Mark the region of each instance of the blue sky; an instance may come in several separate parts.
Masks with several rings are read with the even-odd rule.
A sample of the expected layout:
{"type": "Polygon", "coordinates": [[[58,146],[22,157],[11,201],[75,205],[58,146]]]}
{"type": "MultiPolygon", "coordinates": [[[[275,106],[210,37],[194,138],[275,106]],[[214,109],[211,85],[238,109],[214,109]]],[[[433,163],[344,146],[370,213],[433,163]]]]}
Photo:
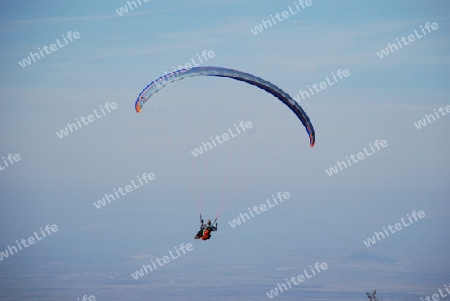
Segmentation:
{"type": "MultiPolygon", "coordinates": [[[[213,283],[205,290],[218,291],[223,300],[258,300],[285,278],[298,272],[276,268],[304,268],[317,261],[329,263],[328,277],[314,279],[307,291],[299,289],[276,298],[323,298],[334,292],[346,300],[358,300],[357,294],[376,286],[388,300],[409,300],[433,293],[450,279],[446,256],[450,250],[445,230],[449,227],[448,186],[450,161],[448,135],[450,117],[445,116],[419,130],[413,124],[434,110],[448,105],[449,33],[448,3],[444,1],[330,1],[315,1],[306,9],[255,36],[250,30],[272,14],[286,10],[294,1],[229,1],[178,1],[145,3],[121,17],[115,12],[127,1],[23,1],[5,4],[0,16],[0,157],[18,153],[22,160],[0,172],[0,251],[46,224],[58,224],[59,233],[0,263],[0,278],[10,277],[14,289],[20,289],[21,277],[13,268],[32,262],[30,273],[53,273],[38,263],[64,262],[63,271],[75,269],[118,272],[122,280],[131,281],[130,273],[155,255],[167,253],[174,246],[191,241],[198,227],[196,202],[203,194],[205,216],[215,216],[221,199],[231,206],[219,217],[220,229],[209,243],[195,245],[192,254],[145,283],[151,286],[161,279],[181,283],[180,274],[208,273],[216,283],[232,285],[241,268],[248,268],[243,283],[256,284],[243,295],[237,290],[234,295],[213,283]],[[134,112],[134,101],[144,86],[176,65],[189,62],[205,49],[216,53],[206,64],[237,69],[264,78],[294,96],[340,69],[349,69],[350,76],[301,103],[316,129],[316,146],[310,149],[304,127],[288,109],[266,92],[240,82],[215,78],[193,78],[173,85],[154,96],[139,115],[134,112]],[[255,127],[202,157],[193,159],[189,152],[213,135],[220,135],[240,120],[251,121],[255,127]],[[279,191],[289,191],[293,199],[234,229],[227,222],[279,191]],[[415,210],[424,210],[427,218],[371,247],[365,247],[362,241],[415,210]],[[100,210],[92,204],[118,186],[124,186],[144,172],[154,172],[156,180],[100,210]],[[324,171],[377,140],[385,139],[390,146],[331,177],[324,171]],[[60,140],[55,133],[108,102],[117,102],[118,109],[60,140]],[[382,59],[375,54],[390,43],[419,29],[427,22],[437,22],[440,28],[382,59]],[[22,69],[18,62],[70,31],[78,31],[82,37],[22,69]],[[200,259],[214,249],[221,267],[212,267],[200,259]]],[[[60,287],[68,298],[78,298],[75,281],[60,287]]],[[[195,285],[184,292],[193,298],[208,298],[195,285]]],[[[87,288],[104,285],[104,279],[90,279],[80,283],[87,288]]],[[[156,289],[156,293],[169,299],[169,287],[156,289]]],[[[118,297],[130,296],[128,289],[118,287],[118,297]]],[[[61,297],[48,291],[41,298],[61,297]]],[[[16,297],[12,288],[5,296],[16,297]]],[[[112,300],[106,289],[102,297],[112,300]]]]}

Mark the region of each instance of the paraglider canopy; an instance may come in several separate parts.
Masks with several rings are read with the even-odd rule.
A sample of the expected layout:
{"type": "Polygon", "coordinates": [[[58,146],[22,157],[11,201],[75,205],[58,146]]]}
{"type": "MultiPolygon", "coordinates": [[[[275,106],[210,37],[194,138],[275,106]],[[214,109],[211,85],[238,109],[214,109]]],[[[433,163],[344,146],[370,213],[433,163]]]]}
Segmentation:
{"type": "Polygon", "coordinates": [[[287,93],[273,84],[261,78],[255,76],[251,74],[232,69],[210,66],[206,66],[202,67],[196,67],[189,69],[182,69],[165,75],[153,81],[142,90],[137,99],[135,105],[136,112],[141,112],[142,108],[149,98],[172,83],[191,77],[200,76],[208,76],[225,77],[245,82],[255,86],[271,94],[277,98],[289,108],[300,120],[304,126],[310,138],[310,146],[313,147],[315,143],[315,132],[312,124],[309,118],[300,105],[287,93]]]}

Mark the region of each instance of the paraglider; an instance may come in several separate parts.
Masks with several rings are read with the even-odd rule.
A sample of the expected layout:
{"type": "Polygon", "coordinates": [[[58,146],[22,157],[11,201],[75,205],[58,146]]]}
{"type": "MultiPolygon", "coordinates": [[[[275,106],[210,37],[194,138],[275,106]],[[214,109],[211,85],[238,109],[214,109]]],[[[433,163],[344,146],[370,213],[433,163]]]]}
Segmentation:
{"type": "Polygon", "coordinates": [[[214,223],[211,223],[211,220],[207,220],[206,224],[202,223],[204,222],[200,213],[200,229],[197,234],[194,238],[197,239],[207,240],[211,238],[211,232],[213,231],[217,231],[217,217],[214,223]]]}
{"type": "MultiPolygon", "coordinates": [[[[228,78],[248,83],[257,87],[269,93],[277,98],[293,112],[303,124],[309,137],[311,148],[315,143],[315,132],[312,124],[308,116],[299,104],[287,93],[275,85],[263,79],[251,74],[232,69],[220,67],[207,66],[197,67],[187,69],[181,69],[164,75],[149,83],[140,93],[135,103],[135,109],[137,113],[140,113],[145,103],[154,95],[172,83],[192,77],[201,76],[211,76],[228,78]]],[[[201,216],[202,209],[200,205],[200,229],[194,238],[197,239],[207,240],[211,238],[211,232],[217,231],[217,216],[213,224],[209,219],[205,225],[201,216]]]]}

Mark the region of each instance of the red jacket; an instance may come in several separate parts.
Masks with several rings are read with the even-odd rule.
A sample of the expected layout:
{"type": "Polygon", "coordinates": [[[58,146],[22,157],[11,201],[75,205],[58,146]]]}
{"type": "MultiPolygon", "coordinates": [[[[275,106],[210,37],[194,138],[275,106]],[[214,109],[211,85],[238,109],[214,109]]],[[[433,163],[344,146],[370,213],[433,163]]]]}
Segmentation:
{"type": "Polygon", "coordinates": [[[206,240],[210,239],[211,235],[210,233],[212,232],[208,229],[205,229],[202,237],[201,238],[202,240],[206,240]]]}

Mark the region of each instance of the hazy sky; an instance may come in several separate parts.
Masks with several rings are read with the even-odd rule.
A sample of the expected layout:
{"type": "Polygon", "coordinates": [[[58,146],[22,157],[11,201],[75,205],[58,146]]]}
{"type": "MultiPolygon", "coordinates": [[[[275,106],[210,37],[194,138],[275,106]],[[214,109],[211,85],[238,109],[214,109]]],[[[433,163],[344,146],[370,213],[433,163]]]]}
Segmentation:
{"type": "MultiPolygon", "coordinates": [[[[42,263],[62,258],[64,271],[82,267],[84,272],[116,271],[133,284],[130,274],[155,256],[162,256],[175,247],[192,241],[198,227],[198,203],[202,201],[205,218],[214,218],[219,208],[228,207],[219,218],[219,230],[208,243],[195,243],[193,252],[160,272],[162,279],[176,279],[188,273],[207,273],[213,282],[230,284],[242,276],[241,284],[258,283],[258,287],[233,291],[215,288],[222,300],[263,300],[267,291],[317,261],[329,263],[328,276],[311,280],[311,295],[284,294],[276,298],[287,300],[301,296],[307,300],[325,300],[325,292],[342,293],[345,300],[359,300],[357,294],[376,287],[386,300],[414,300],[434,293],[450,281],[448,228],[450,212],[448,201],[450,173],[449,116],[443,116],[420,129],[413,124],[449,104],[448,91],[450,5],[445,1],[355,1],[312,0],[312,5],[255,35],[251,29],[278,13],[294,8],[294,1],[147,1],[120,17],[117,12],[127,1],[67,1],[21,1],[4,4],[0,14],[0,94],[0,158],[19,153],[21,160],[0,171],[0,252],[48,224],[58,224],[59,232],[0,262],[0,280],[8,279],[11,289],[0,298],[18,298],[13,288],[20,290],[22,274],[13,269],[25,262],[42,263]],[[316,130],[316,145],[311,149],[304,127],[294,114],[273,96],[251,85],[223,78],[199,77],[176,83],[154,96],[138,115],[133,108],[138,95],[146,85],[175,66],[197,61],[203,50],[215,52],[204,64],[238,69],[266,79],[294,96],[346,68],[350,75],[301,102],[316,130]],[[213,136],[221,135],[241,121],[251,121],[254,127],[195,159],[190,152],[213,136]],[[228,222],[279,192],[289,191],[291,198],[233,229],[228,222]],[[145,173],[154,173],[156,179],[99,210],[92,204],[145,173]],[[367,248],[363,242],[375,232],[399,222],[414,211],[424,210],[426,217],[367,248]],[[60,139],[56,133],[107,103],[115,102],[118,108],[60,139]],[[378,141],[387,140],[386,147],[330,177],[325,171],[378,141]],[[389,44],[414,33],[416,29],[422,37],[381,59],[377,54],[389,44]],[[17,63],[45,46],[49,47],[58,40],[65,45],[24,67],[17,63]],[[200,259],[213,251],[219,264],[213,267],[200,259]],[[424,36],[421,29],[428,21],[439,26],[424,36]],[[62,37],[78,31],[79,38],[65,44],[62,37]],[[70,256],[77,254],[95,264],[81,264],[70,256]],[[250,270],[243,274],[238,269],[246,264],[250,270]],[[391,271],[403,274],[381,277],[391,271]]],[[[135,300],[125,288],[115,287],[118,293],[104,296],[103,300],[135,300]]],[[[194,285],[183,293],[193,298],[209,298],[194,285]]],[[[60,296],[44,289],[45,293],[34,292],[35,299],[60,296]]],[[[29,273],[46,274],[43,267],[34,264],[29,273]]],[[[71,301],[85,294],[81,292],[63,295],[71,301]]],[[[153,290],[170,300],[165,288],[157,287],[153,290]]],[[[65,288],[77,286],[70,276],[65,288]]],[[[149,287],[160,278],[146,278],[149,287]]],[[[95,279],[80,285],[96,287],[95,279]]]]}

